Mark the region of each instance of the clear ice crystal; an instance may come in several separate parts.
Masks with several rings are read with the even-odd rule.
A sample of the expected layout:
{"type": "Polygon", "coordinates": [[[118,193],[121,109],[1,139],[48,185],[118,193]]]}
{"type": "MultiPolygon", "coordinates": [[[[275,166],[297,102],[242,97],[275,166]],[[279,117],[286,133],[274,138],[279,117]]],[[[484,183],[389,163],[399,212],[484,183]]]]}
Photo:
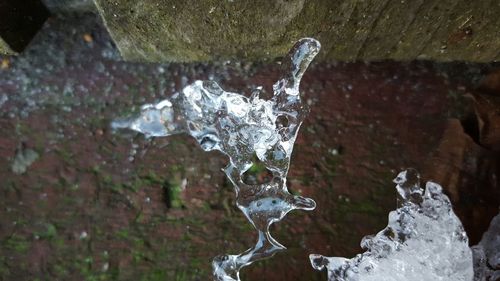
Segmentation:
{"type": "Polygon", "coordinates": [[[351,259],[336,257],[326,257],[314,254],[309,256],[313,267],[318,270],[328,269],[328,281],[419,281],[423,280],[460,281],[473,281],[472,253],[468,245],[468,239],[460,221],[454,213],[448,198],[443,192],[441,185],[428,181],[424,191],[420,186],[418,173],[414,170],[410,169],[400,173],[394,181],[398,192],[402,200],[401,207],[394,211],[390,212],[388,226],[374,236],[367,236],[362,239],[361,246],[367,251],[351,259]]]}
{"type": "Polygon", "coordinates": [[[500,213],[491,221],[489,228],[485,234],[484,232],[482,239],[478,245],[472,247],[474,262],[474,281],[495,281],[500,280],[500,213]]]}
{"type": "Polygon", "coordinates": [[[284,77],[273,85],[273,96],[270,100],[262,99],[259,95],[261,88],[257,88],[250,97],[238,93],[226,92],[215,81],[195,81],[171,97],[156,104],[144,105],[139,116],[123,120],[118,120],[112,123],[113,128],[128,128],[142,133],[150,137],[159,137],[182,133],[187,133],[196,139],[204,151],[216,150],[220,151],[229,157],[229,165],[223,170],[233,184],[236,195],[236,204],[259,233],[256,245],[241,254],[217,256],[213,261],[214,279],[219,280],[239,280],[239,272],[241,268],[257,260],[268,257],[285,248],[270,235],[269,228],[272,223],[280,221],[289,211],[296,209],[311,210],[315,208],[315,203],[312,199],[291,195],[287,189],[286,180],[294,143],[299,129],[307,113],[306,104],[302,102],[299,92],[300,81],[305,71],[320,49],[320,43],[313,38],[305,38],[298,41],[290,51],[284,62],[287,72],[284,77]],[[248,184],[243,181],[243,175],[254,163],[255,159],[263,163],[273,176],[269,182],[262,184],[248,184]]]}

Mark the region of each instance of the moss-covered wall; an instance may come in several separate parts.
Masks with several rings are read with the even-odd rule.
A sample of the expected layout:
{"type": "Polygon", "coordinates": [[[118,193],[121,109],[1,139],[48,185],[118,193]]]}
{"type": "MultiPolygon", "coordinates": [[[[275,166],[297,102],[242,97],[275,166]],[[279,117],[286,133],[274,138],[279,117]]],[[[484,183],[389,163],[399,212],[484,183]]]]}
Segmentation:
{"type": "Polygon", "coordinates": [[[197,1],[193,0],[94,0],[100,13],[123,56],[126,60],[149,61],[198,61],[214,59],[265,59],[282,55],[294,41],[302,37],[310,36],[319,39],[323,45],[322,58],[351,61],[358,59],[376,60],[385,59],[410,60],[419,58],[443,61],[458,60],[485,62],[499,60],[500,53],[500,1],[496,0],[290,0],[253,0],[226,1],[214,0],[197,1]]]}

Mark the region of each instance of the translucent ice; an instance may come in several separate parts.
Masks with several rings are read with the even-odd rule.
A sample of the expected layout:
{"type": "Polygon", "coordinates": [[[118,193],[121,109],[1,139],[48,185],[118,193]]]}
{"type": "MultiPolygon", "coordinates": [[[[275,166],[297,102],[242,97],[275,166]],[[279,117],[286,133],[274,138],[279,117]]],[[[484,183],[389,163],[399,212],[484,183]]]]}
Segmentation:
{"type": "Polygon", "coordinates": [[[415,170],[407,170],[400,173],[395,180],[397,190],[402,199],[402,206],[389,214],[389,222],[387,227],[374,236],[367,236],[362,239],[361,246],[367,251],[351,259],[335,257],[324,257],[320,255],[310,255],[311,263],[316,270],[328,269],[328,281],[417,281],[425,280],[473,281],[472,253],[468,245],[468,239],[460,221],[453,212],[448,198],[443,193],[440,185],[428,181],[424,190],[419,186],[419,176],[415,170]]]}
{"type": "Polygon", "coordinates": [[[483,235],[482,239],[478,245],[472,247],[474,259],[474,281],[495,281],[500,280],[500,214],[498,214],[491,222],[490,226],[487,232],[483,235]]]}
{"type": "Polygon", "coordinates": [[[205,151],[217,150],[229,156],[229,163],[224,172],[233,184],[236,195],[237,205],[258,232],[258,238],[255,246],[240,254],[217,256],[213,262],[214,276],[215,280],[239,280],[239,272],[241,268],[257,260],[268,257],[285,248],[270,235],[269,228],[272,223],[280,221],[288,212],[294,209],[313,210],[316,203],[311,199],[290,194],[286,185],[286,179],[293,147],[299,128],[307,113],[306,107],[299,94],[299,87],[302,76],[310,63],[319,51],[320,45],[318,41],[308,38],[299,40],[290,51],[284,62],[287,69],[285,76],[273,85],[273,98],[266,100],[259,97],[259,87],[249,97],[236,93],[226,92],[214,81],[196,81],[171,97],[156,104],[143,105],[140,115],[132,118],[113,122],[112,128],[129,128],[149,136],[166,136],[179,133],[187,133],[194,137],[205,151]],[[257,158],[274,175],[269,182],[255,185],[243,182],[243,174],[252,167],[257,158]]]}

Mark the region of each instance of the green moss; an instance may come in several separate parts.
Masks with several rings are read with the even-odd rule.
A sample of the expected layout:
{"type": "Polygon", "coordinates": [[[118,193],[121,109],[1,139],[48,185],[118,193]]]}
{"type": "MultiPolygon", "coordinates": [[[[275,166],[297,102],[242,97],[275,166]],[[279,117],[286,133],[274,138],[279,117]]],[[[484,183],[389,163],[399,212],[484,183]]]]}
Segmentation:
{"type": "Polygon", "coordinates": [[[498,54],[500,40],[496,35],[500,6],[481,1],[458,2],[451,0],[442,1],[438,0],[405,2],[382,0],[363,1],[351,0],[334,1],[326,0],[305,1],[301,0],[277,1],[258,0],[254,1],[226,1],[208,0],[204,1],[160,0],[121,0],[115,1],[95,0],[98,10],[123,57],[131,61],[167,62],[204,61],[218,59],[265,60],[283,56],[294,42],[303,37],[316,37],[324,47],[319,57],[340,60],[376,60],[387,59],[410,60],[419,58],[423,55],[428,58],[440,60],[452,60],[493,61],[498,54]]]}
{"type": "Polygon", "coordinates": [[[6,257],[2,256],[0,256],[0,278],[4,278],[10,274],[10,271],[6,263],[6,257]]]}
{"type": "Polygon", "coordinates": [[[53,266],[55,273],[58,277],[63,277],[67,276],[69,272],[68,271],[63,265],[59,264],[54,264],[53,266]]]}
{"type": "Polygon", "coordinates": [[[4,193],[10,193],[19,192],[19,188],[18,188],[15,180],[13,179],[6,179],[4,184],[1,186],[0,187],[4,193]]]}
{"type": "Polygon", "coordinates": [[[169,179],[165,180],[161,177],[151,172],[143,178],[149,182],[149,183],[157,185],[161,184],[164,190],[165,200],[168,208],[183,208],[185,205],[182,198],[182,179],[185,174],[185,167],[182,165],[171,165],[169,168],[169,179]]]}
{"type": "Polygon", "coordinates": [[[327,168],[324,172],[324,175],[326,179],[329,183],[332,183],[334,179],[337,174],[338,167],[341,162],[341,157],[340,155],[336,155],[328,154],[325,159],[326,167],[327,168]]]}
{"type": "Polygon", "coordinates": [[[115,181],[111,174],[109,174],[105,171],[101,169],[102,168],[98,165],[94,165],[90,170],[90,172],[94,175],[96,179],[96,183],[98,184],[100,188],[108,189],[120,194],[125,190],[123,189],[129,189],[135,192],[139,189],[133,184],[119,182],[115,181]]]}
{"type": "Polygon", "coordinates": [[[52,239],[56,237],[57,235],[57,230],[54,224],[48,223],[49,224],[45,224],[45,230],[41,232],[35,232],[37,233],[33,234],[41,239],[52,239]]]}
{"type": "Polygon", "coordinates": [[[160,281],[167,280],[168,275],[166,270],[157,269],[150,272],[143,276],[140,280],[143,281],[160,281]]]}
{"type": "MultiPolygon", "coordinates": [[[[107,1],[97,0],[97,7],[123,56],[130,60],[163,61],[198,61],[207,60],[212,57],[223,57],[228,58],[237,56],[252,58],[270,58],[282,53],[289,48],[289,42],[301,36],[311,35],[298,31],[288,32],[287,26],[304,10],[304,3],[300,0],[280,2],[260,0],[256,2],[232,2],[211,0],[190,2],[180,1],[172,1],[168,4],[156,1],[150,2],[123,0],[116,5],[107,1]]],[[[320,24],[320,20],[307,19],[309,24],[316,27],[320,24]]],[[[327,14],[322,8],[315,14],[322,13],[324,18],[327,14]]]]}
{"type": "Polygon", "coordinates": [[[9,237],[5,243],[6,248],[15,252],[23,254],[27,252],[30,247],[31,243],[25,237],[15,234],[13,234],[13,235],[9,237]]]}
{"type": "Polygon", "coordinates": [[[122,229],[115,233],[116,236],[121,239],[129,239],[130,235],[129,229],[125,228],[123,229],[122,229]]]}
{"type": "Polygon", "coordinates": [[[167,205],[170,208],[182,208],[184,205],[183,201],[181,197],[182,191],[181,183],[179,181],[175,180],[168,180],[163,186],[164,190],[165,188],[167,205]]]}
{"type": "Polygon", "coordinates": [[[248,171],[249,172],[252,174],[256,175],[265,171],[266,169],[265,164],[259,161],[255,161],[252,165],[248,171]]]}
{"type": "Polygon", "coordinates": [[[65,239],[59,236],[54,236],[54,237],[51,241],[54,246],[56,250],[63,250],[66,246],[65,239]]]}
{"type": "Polygon", "coordinates": [[[158,175],[153,171],[149,171],[147,174],[142,176],[138,175],[135,176],[132,182],[129,182],[123,183],[124,187],[131,190],[132,191],[136,192],[141,189],[139,188],[148,187],[162,185],[165,181],[162,177],[158,175]]]}

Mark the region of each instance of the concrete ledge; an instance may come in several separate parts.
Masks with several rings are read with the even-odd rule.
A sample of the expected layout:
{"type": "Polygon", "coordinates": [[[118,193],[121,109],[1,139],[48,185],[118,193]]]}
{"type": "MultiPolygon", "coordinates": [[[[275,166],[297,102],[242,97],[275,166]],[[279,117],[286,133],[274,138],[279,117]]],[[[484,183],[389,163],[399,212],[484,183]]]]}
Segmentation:
{"type": "Polygon", "coordinates": [[[114,0],[94,0],[98,10],[124,59],[134,61],[203,61],[217,59],[240,59],[259,60],[272,58],[283,55],[292,43],[300,38],[308,36],[315,37],[323,43],[323,49],[320,59],[332,59],[345,61],[394,59],[399,60],[427,59],[439,61],[462,61],[485,62],[498,61],[500,54],[500,2],[496,0],[471,1],[467,0],[295,0],[220,1],[216,0],[191,1],[179,0],[114,0]]]}

